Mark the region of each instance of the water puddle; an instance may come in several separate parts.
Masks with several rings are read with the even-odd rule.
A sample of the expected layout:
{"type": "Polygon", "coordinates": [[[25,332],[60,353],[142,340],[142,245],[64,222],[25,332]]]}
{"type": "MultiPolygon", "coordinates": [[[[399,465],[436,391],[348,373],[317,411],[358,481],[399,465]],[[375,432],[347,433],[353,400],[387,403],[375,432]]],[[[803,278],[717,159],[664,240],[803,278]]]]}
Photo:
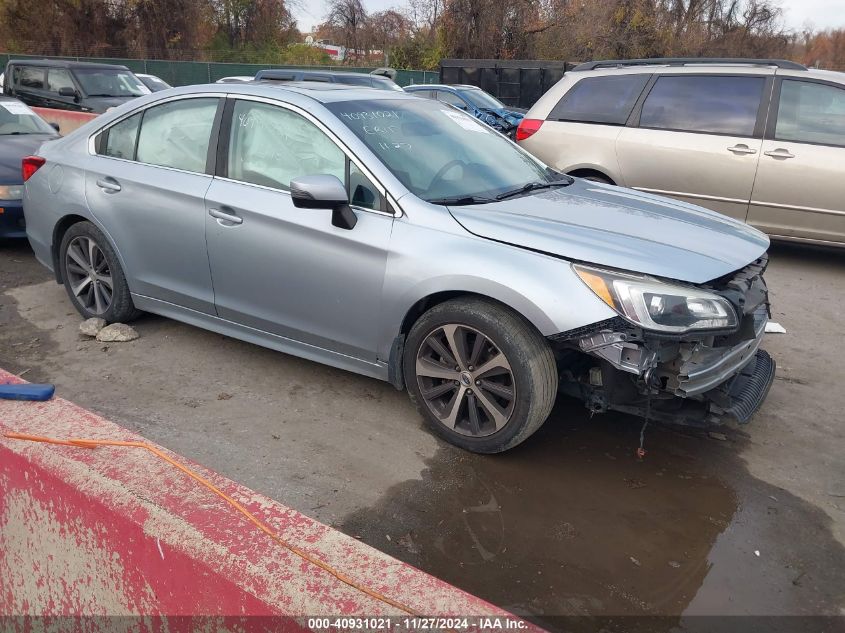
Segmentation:
{"type": "Polygon", "coordinates": [[[494,457],[475,456],[444,445],[419,479],[394,487],[376,507],[350,515],[342,527],[348,533],[468,591],[552,629],[571,628],[572,617],[676,616],[682,614],[838,614],[845,586],[845,553],[825,528],[826,515],[788,494],[748,476],[740,459],[742,436],[725,441],[658,428],[646,432],[646,459],[636,459],[639,426],[633,418],[606,415],[589,421],[576,405],[563,402],[537,436],[522,448],[494,457]],[[794,538],[800,529],[813,536],[805,540],[794,538]]]}

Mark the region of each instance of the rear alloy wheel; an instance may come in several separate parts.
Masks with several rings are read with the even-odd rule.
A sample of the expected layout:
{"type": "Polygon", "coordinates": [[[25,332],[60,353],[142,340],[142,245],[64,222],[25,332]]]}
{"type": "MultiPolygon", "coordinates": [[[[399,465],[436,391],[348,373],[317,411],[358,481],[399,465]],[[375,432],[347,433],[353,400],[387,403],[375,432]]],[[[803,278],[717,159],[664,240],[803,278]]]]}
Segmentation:
{"type": "Polygon", "coordinates": [[[94,240],[86,236],[79,236],[74,238],[69,242],[65,257],[65,268],[70,291],[83,309],[97,316],[101,316],[106,313],[111,306],[113,295],[113,280],[108,262],[100,248],[94,240]]]}
{"type": "Polygon", "coordinates": [[[421,316],[409,333],[405,346],[404,374],[410,397],[433,431],[448,441],[461,447],[478,453],[494,453],[506,450],[523,441],[539,428],[549,415],[556,396],[557,376],[553,355],[545,339],[523,318],[507,308],[492,301],[473,297],[452,299],[436,306],[421,316]]]}
{"type": "Polygon", "coordinates": [[[117,322],[127,322],[137,317],[140,313],[134,306],[124,274],[114,251],[101,231],[92,223],[83,221],[73,225],[64,233],[59,252],[59,262],[61,275],[69,297],[77,310],[84,318],[99,317],[110,323],[117,322]]]}

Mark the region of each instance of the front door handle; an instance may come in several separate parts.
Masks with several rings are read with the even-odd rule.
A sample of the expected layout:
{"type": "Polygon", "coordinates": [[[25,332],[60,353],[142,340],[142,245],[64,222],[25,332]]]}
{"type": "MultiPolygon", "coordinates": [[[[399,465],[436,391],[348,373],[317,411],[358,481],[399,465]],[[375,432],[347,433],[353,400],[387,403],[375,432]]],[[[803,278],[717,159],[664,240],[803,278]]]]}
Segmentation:
{"type": "Polygon", "coordinates": [[[781,158],[785,159],[789,158],[793,158],[796,156],[784,148],[779,148],[774,150],[764,152],[765,155],[775,158],[781,158]]]}
{"type": "Polygon", "coordinates": [[[735,154],[756,154],[758,150],[751,148],[745,144],[739,144],[732,146],[728,147],[727,150],[735,154]]]}
{"type": "Polygon", "coordinates": [[[97,186],[101,188],[105,193],[115,193],[121,191],[121,187],[119,183],[113,178],[109,177],[104,177],[96,181],[97,186]]]}
{"type": "Polygon", "coordinates": [[[242,225],[243,219],[235,214],[234,212],[228,209],[224,210],[211,208],[208,212],[210,216],[215,218],[220,221],[227,223],[230,225],[242,225]]]}

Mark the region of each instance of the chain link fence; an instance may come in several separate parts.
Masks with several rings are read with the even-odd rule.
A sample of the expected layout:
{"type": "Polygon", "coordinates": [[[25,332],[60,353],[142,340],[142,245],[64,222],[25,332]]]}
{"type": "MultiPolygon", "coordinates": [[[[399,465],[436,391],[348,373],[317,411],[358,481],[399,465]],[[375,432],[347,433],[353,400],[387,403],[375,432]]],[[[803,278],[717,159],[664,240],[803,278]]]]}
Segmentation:
{"type": "MultiPolygon", "coordinates": [[[[0,53],[0,64],[4,69],[9,59],[63,59],[75,61],[115,64],[126,66],[134,72],[156,75],[173,86],[212,83],[226,76],[253,76],[261,69],[281,69],[290,68],[370,73],[375,67],[327,66],[292,66],[254,63],[235,63],[137,59],[114,57],[59,56],[25,55],[10,53],[0,53]]],[[[439,71],[398,70],[395,81],[401,86],[435,83],[439,81],[439,71]]]]}

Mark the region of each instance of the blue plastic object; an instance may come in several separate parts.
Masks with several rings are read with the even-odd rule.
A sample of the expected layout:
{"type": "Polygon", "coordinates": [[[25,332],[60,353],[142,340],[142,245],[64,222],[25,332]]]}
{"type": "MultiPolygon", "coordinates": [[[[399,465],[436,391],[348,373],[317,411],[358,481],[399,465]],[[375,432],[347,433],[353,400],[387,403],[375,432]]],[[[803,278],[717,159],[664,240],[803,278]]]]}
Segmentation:
{"type": "Polygon", "coordinates": [[[53,395],[56,387],[52,384],[27,384],[0,384],[0,399],[36,401],[45,401],[50,399],[53,395]]]}

